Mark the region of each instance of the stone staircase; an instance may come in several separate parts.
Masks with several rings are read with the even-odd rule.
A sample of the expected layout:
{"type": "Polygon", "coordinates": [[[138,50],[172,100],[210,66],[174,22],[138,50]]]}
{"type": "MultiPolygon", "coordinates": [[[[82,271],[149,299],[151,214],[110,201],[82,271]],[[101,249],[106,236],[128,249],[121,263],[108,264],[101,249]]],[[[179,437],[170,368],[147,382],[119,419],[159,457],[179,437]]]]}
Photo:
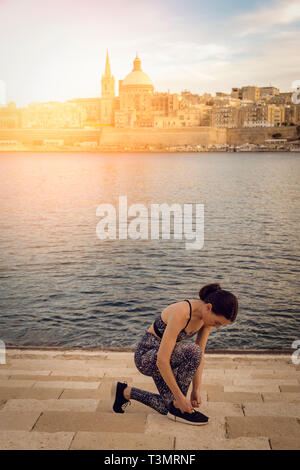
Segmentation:
{"type": "Polygon", "coordinates": [[[116,352],[73,350],[49,350],[7,349],[6,364],[0,365],[0,449],[45,449],[166,450],[243,449],[300,449],[300,365],[294,365],[289,355],[255,354],[206,354],[202,388],[202,404],[199,410],[210,417],[209,425],[199,427],[171,421],[151,408],[132,400],[122,415],[111,412],[110,388],[113,380],[127,381],[129,385],[158,393],[151,378],[141,375],[135,367],[132,352],[116,352]]]}

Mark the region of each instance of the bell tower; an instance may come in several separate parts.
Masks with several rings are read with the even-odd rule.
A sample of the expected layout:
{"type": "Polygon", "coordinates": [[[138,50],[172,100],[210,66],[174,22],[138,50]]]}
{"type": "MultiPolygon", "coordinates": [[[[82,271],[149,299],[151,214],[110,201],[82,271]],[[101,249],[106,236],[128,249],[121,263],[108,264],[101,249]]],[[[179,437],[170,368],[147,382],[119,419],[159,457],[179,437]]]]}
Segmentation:
{"type": "Polygon", "coordinates": [[[111,71],[109,59],[108,50],[107,49],[106,62],[105,69],[105,73],[102,77],[101,82],[101,96],[104,98],[111,98],[115,97],[115,82],[114,78],[111,74],[111,71]]]}
{"type": "Polygon", "coordinates": [[[115,82],[114,78],[111,74],[111,71],[109,59],[108,51],[107,49],[106,59],[105,72],[101,79],[101,122],[104,124],[113,125],[114,121],[115,99],[115,82]]]}

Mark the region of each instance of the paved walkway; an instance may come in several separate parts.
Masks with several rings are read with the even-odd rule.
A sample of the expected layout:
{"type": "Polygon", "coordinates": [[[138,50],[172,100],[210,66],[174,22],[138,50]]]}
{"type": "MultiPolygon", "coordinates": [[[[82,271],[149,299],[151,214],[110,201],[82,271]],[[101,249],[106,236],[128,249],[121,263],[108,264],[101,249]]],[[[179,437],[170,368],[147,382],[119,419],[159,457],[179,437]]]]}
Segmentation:
{"type": "Polygon", "coordinates": [[[151,378],[141,375],[134,366],[133,353],[72,350],[67,351],[19,350],[8,349],[6,363],[0,366],[0,449],[145,449],[149,450],[256,449],[300,449],[300,367],[293,364],[289,355],[219,355],[207,353],[203,377],[201,411],[210,417],[210,423],[205,426],[197,427],[171,421],[150,408],[132,400],[123,415],[112,413],[110,405],[110,389],[112,380],[125,380],[136,387],[157,392],[151,378]]]}

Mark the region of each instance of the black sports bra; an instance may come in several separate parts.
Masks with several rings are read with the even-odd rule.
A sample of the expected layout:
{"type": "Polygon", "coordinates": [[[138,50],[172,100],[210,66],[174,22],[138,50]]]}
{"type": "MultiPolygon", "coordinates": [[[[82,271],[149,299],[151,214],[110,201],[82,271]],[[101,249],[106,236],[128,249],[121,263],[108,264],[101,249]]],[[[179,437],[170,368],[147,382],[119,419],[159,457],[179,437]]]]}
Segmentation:
{"type": "MultiPolygon", "coordinates": [[[[188,299],[184,299],[189,303],[190,309],[190,314],[189,319],[187,323],[183,329],[180,332],[177,337],[176,342],[177,342],[190,338],[195,335],[198,331],[194,332],[188,334],[185,330],[191,319],[192,311],[192,307],[190,302],[188,299]]],[[[153,325],[156,335],[162,338],[164,332],[166,328],[167,324],[165,324],[161,317],[161,315],[157,317],[153,325]]]]}

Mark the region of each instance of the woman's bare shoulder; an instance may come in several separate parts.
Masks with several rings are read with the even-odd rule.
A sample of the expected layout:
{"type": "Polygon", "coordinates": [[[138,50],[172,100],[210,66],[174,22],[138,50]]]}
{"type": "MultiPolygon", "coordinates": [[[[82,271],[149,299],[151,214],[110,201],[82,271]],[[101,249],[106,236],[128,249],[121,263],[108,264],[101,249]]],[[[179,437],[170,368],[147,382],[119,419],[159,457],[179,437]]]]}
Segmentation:
{"type": "Polygon", "coordinates": [[[176,317],[184,320],[184,319],[188,320],[189,316],[189,306],[187,302],[183,300],[183,301],[176,302],[169,305],[165,308],[162,310],[161,317],[163,321],[167,324],[170,317],[172,316],[172,317],[176,316],[176,317]]]}

